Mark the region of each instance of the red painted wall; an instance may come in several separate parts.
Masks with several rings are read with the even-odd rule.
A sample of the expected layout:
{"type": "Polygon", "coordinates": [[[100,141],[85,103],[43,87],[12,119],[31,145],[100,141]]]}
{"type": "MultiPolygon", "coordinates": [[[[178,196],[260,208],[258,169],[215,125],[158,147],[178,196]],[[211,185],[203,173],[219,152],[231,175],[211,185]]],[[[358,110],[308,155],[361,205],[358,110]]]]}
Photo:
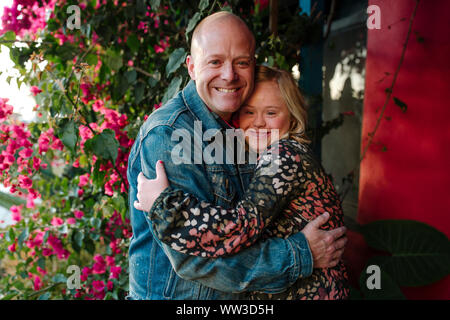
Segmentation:
{"type": "MultiPolygon", "coordinates": [[[[392,94],[406,103],[408,107],[405,113],[390,100],[385,115],[392,120],[383,120],[375,136],[374,141],[360,167],[360,185],[358,222],[365,223],[381,219],[412,219],[429,224],[450,237],[450,100],[448,96],[450,92],[450,0],[421,0],[419,5],[413,26],[405,57],[392,94]],[[424,39],[423,43],[417,41],[416,33],[424,39]]],[[[373,129],[386,97],[385,89],[390,86],[394,72],[399,62],[415,0],[370,0],[368,5],[378,5],[381,10],[381,30],[368,30],[366,72],[366,80],[362,135],[362,146],[366,145],[368,135],[373,129]],[[390,76],[385,76],[385,72],[389,72],[390,76]]],[[[409,299],[450,299],[450,276],[437,283],[426,287],[405,289],[404,292],[409,299]]],[[[353,249],[362,250],[361,239],[353,235],[353,249]]]]}

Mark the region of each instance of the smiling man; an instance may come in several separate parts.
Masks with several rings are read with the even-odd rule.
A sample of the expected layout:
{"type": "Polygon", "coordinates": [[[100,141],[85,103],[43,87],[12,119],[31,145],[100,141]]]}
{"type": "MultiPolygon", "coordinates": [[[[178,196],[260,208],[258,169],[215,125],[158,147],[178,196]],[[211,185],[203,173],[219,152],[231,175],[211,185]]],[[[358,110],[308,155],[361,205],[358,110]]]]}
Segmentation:
{"type": "MultiPolygon", "coordinates": [[[[130,154],[127,174],[130,187],[129,201],[133,234],[129,251],[129,299],[243,299],[247,291],[261,291],[269,293],[277,293],[285,290],[300,277],[310,276],[313,266],[311,250],[329,260],[334,253],[321,244],[325,243],[323,232],[307,240],[302,232],[285,239],[275,238],[256,244],[228,258],[207,259],[180,253],[163,244],[153,234],[152,222],[144,212],[136,209],[133,204],[137,199],[137,177],[141,171],[150,179],[155,178],[155,166],[158,159],[163,161],[171,185],[208,202],[227,208],[234,206],[249,184],[254,168],[252,164],[196,163],[192,161],[175,165],[171,158],[171,152],[178,142],[172,139],[175,130],[184,130],[194,137],[194,123],[201,121],[203,132],[212,129],[222,133],[231,128],[230,121],[231,116],[251,94],[253,90],[255,39],[243,21],[232,13],[220,12],[205,18],[195,29],[191,44],[191,54],[186,61],[192,81],[170,101],[151,114],[140,130],[130,154]]],[[[196,152],[203,152],[195,149],[189,154],[194,158],[196,152]]],[[[208,145],[203,141],[202,149],[208,145]]]]}

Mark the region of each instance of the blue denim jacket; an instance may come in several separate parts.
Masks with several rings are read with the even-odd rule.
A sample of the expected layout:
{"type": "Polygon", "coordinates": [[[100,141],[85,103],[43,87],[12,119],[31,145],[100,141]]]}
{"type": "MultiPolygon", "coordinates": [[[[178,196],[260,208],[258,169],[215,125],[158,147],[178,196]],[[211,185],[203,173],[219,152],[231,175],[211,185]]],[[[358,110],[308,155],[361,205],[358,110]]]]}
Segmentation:
{"type": "MultiPolygon", "coordinates": [[[[260,291],[271,293],[282,292],[293,284],[299,276],[309,276],[312,272],[312,256],[306,239],[301,232],[286,239],[277,238],[261,241],[231,257],[210,259],[182,254],[171,249],[152,234],[151,222],[145,213],[135,209],[133,205],[137,192],[137,177],[141,170],[148,179],[155,179],[155,165],[158,160],[163,160],[169,180],[172,186],[193,194],[199,198],[227,208],[234,206],[248,185],[254,169],[254,165],[242,164],[194,164],[194,154],[188,155],[192,159],[191,164],[173,164],[171,153],[180,140],[171,141],[174,130],[183,129],[194,137],[194,121],[200,121],[203,132],[209,129],[223,130],[227,127],[226,123],[209,111],[198,95],[194,81],[191,82],[169,102],[151,114],[140,130],[129,156],[127,175],[130,187],[129,192],[129,204],[133,233],[129,250],[129,299],[245,299],[245,292],[260,291]]],[[[202,142],[204,148],[208,142],[202,142]]]]}

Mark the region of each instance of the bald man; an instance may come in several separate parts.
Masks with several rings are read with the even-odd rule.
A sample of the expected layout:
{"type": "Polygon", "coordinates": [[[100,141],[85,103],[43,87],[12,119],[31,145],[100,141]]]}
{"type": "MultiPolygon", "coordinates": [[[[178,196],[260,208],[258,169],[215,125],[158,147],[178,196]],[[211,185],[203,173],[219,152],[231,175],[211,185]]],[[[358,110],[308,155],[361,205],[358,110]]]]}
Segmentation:
{"type": "MultiPolygon", "coordinates": [[[[210,203],[227,208],[234,207],[248,185],[254,170],[253,164],[195,163],[195,152],[203,152],[193,146],[188,160],[176,165],[172,158],[172,152],[179,142],[180,134],[194,137],[195,124],[201,123],[202,134],[207,130],[225,131],[232,128],[230,121],[231,116],[253,91],[255,40],[245,23],[238,17],[228,12],[220,12],[207,17],[195,28],[191,43],[191,54],[187,57],[186,62],[191,80],[185,88],[163,106],[151,114],[140,130],[130,154],[127,175],[130,186],[129,203],[133,232],[129,252],[129,294],[126,299],[244,299],[245,292],[254,291],[273,293],[281,292],[289,287],[300,277],[307,277],[312,273],[313,259],[331,259],[332,255],[324,244],[327,240],[323,231],[313,230],[306,240],[305,233],[298,233],[286,239],[275,238],[259,242],[231,257],[210,259],[186,255],[173,250],[153,235],[150,215],[136,209],[133,204],[137,199],[137,178],[141,170],[148,179],[155,179],[155,165],[158,160],[162,160],[172,187],[180,189],[210,203]]],[[[207,142],[203,142],[202,148],[207,147],[207,142]]],[[[224,146],[223,155],[227,154],[224,146]]]]}

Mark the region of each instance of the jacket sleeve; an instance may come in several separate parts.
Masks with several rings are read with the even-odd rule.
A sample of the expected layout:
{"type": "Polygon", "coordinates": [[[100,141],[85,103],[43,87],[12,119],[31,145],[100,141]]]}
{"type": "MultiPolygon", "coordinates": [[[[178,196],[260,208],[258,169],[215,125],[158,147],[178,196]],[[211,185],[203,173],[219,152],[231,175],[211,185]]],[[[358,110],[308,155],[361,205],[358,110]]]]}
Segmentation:
{"type": "MultiPolygon", "coordinates": [[[[209,287],[226,292],[260,291],[270,293],[282,292],[292,285],[300,277],[309,276],[312,272],[312,256],[306,239],[302,233],[298,233],[286,239],[272,238],[265,241],[260,241],[230,257],[213,259],[189,255],[178,252],[162,242],[155,236],[152,219],[148,219],[150,227],[156,241],[160,244],[170,261],[176,273],[182,278],[199,282],[209,287]]],[[[144,175],[150,179],[155,178],[155,165],[158,160],[164,161],[167,175],[172,186],[185,192],[193,194],[200,199],[209,199],[209,183],[206,179],[206,174],[202,165],[198,165],[193,162],[175,164],[172,158],[172,151],[178,143],[171,140],[173,128],[161,125],[154,128],[143,140],[141,148],[141,164],[144,175]],[[161,150],[160,145],[165,145],[164,152],[155,153],[154,150],[161,150]],[[194,185],[206,186],[194,191],[194,185]]]]}
{"type": "Polygon", "coordinates": [[[242,198],[235,207],[229,209],[214,205],[205,201],[201,201],[194,195],[168,187],[156,200],[149,213],[149,217],[153,222],[154,233],[165,243],[173,249],[185,253],[205,257],[216,257],[233,254],[255,243],[264,229],[274,217],[281,213],[291,199],[300,193],[303,189],[304,184],[300,183],[303,172],[299,154],[294,146],[287,140],[280,140],[268,148],[260,157],[254,175],[248,188],[242,198]]]}

